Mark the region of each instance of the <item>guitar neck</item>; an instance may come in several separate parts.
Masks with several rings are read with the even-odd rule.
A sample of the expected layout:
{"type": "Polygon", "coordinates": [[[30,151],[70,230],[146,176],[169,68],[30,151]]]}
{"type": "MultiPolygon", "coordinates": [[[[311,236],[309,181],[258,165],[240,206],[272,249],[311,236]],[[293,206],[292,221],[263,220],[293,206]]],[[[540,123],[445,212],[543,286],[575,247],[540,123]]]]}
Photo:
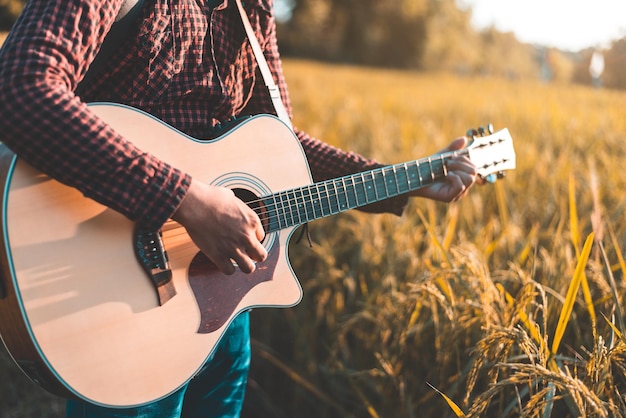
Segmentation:
{"type": "Polygon", "coordinates": [[[280,192],[261,198],[262,206],[260,217],[264,224],[267,232],[273,232],[286,228],[303,224],[321,218],[364,206],[413,191],[429,185],[447,176],[446,160],[457,153],[448,153],[422,159],[379,168],[280,192]]]}

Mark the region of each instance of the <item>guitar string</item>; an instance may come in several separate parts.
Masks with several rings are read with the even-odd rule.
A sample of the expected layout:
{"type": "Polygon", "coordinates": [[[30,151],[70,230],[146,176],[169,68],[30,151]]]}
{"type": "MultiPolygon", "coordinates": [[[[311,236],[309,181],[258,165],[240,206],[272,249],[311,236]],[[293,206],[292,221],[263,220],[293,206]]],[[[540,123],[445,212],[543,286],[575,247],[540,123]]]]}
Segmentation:
{"type": "MultiPolygon", "coordinates": [[[[433,158],[418,160],[406,163],[382,167],[369,172],[357,173],[342,178],[334,179],[279,192],[250,201],[245,202],[249,205],[259,205],[259,208],[252,208],[261,220],[268,223],[275,222],[279,224],[281,219],[298,217],[299,222],[287,222],[290,226],[307,223],[309,219],[301,220],[302,213],[306,219],[311,212],[314,219],[335,214],[344,211],[339,200],[339,195],[345,195],[345,203],[349,203],[348,190],[374,182],[374,188],[376,188],[373,172],[379,172],[384,177],[386,172],[395,171],[395,167],[406,167],[413,164],[418,171],[421,165],[428,165],[432,168],[432,163],[441,162],[445,177],[447,175],[446,162],[454,156],[467,155],[468,151],[464,149],[440,154],[433,158]],[[310,208],[304,207],[304,212],[300,211],[304,198],[304,190],[308,191],[309,196],[319,198],[316,200],[329,200],[334,195],[337,200],[337,211],[332,210],[333,206],[329,201],[327,206],[321,207],[316,211],[315,207],[310,208]],[[275,197],[271,200],[271,196],[282,195],[288,199],[276,201],[275,197]],[[330,192],[326,186],[331,184],[334,192],[330,192]],[[349,185],[344,183],[344,179],[352,179],[349,185]],[[363,179],[367,175],[372,176],[370,180],[363,179]],[[324,215],[324,209],[330,211],[328,215],[324,215]],[[322,213],[320,217],[316,216],[316,213],[322,213]],[[324,188],[320,193],[320,186],[324,188]],[[284,214],[280,215],[281,209],[284,214]],[[271,204],[266,204],[269,200],[271,204]]],[[[376,199],[368,201],[367,190],[362,197],[366,200],[361,206],[356,190],[354,199],[357,203],[356,208],[405,193],[400,191],[397,179],[395,185],[398,193],[390,194],[385,189],[386,197],[379,199],[375,189],[376,199]]],[[[419,173],[420,188],[426,186],[423,182],[422,173],[419,173]]],[[[435,174],[431,172],[430,176],[433,181],[435,174]]],[[[352,209],[346,206],[345,210],[352,209]]],[[[384,188],[387,189],[387,183],[384,188]]]]}
{"type": "MultiPolygon", "coordinates": [[[[445,163],[446,161],[455,156],[462,155],[468,155],[469,153],[467,149],[440,154],[434,161],[432,158],[413,161],[409,163],[403,163],[391,166],[386,166],[373,171],[393,170],[397,167],[406,167],[410,164],[414,166],[419,170],[421,164],[427,164],[432,167],[432,162],[441,161],[443,164],[444,176],[448,175],[447,174],[445,163]]],[[[197,247],[190,238],[183,226],[179,224],[175,221],[169,219],[164,225],[162,232],[165,240],[168,240],[182,236],[187,236],[187,240],[183,245],[178,247],[179,250],[197,249],[197,247]]],[[[276,208],[278,205],[275,201],[275,204],[257,208],[252,208],[259,217],[264,226],[269,227],[270,223],[275,219],[280,229],[286,228],[287,226],[280,226],[280,219],[281,217],[276,208]],[[272,217],[265,214],[271,212],[276,213],[272,217]],[[268,209],[269,206],[275,206],[271,209],[268,209]]],[[[354,178],[356,177],[358,181],[353,180],[352,187],[370,183],[373,179],[367,182],[363,179],[362,175],[373,173],[371,172],[364,172],[346,177],[354,178]]],[[[317,188],[319,194],[319,184],[313,184],[300,188],[284,191],[286,194],[295,190],[301,190],[314,187],[317,188]]],[[[246,204],[253,204],[255,203],[261,205],[269,196],[264,197],[251,202],[246,202],[246,204]]],[[[289,225],[288,226],[295,226],[304,224],[310,220],[307,219],[303,222],[299,217],[299,222],[294,222],[289,225]]],[[[288,197],[288,205],[291,209],[294,200],[288,197]]],[[[319,196],[321,199],[330,198],[330,194],[325,196],[319,196]]],[[[283,220],[287,215],[283,209],[283,220]]],[[[420,171],[420,183],[423,182],[420,171]]],[[[295,199],[296,204],[298,204],[298,196],[295,199]]],[[[315,210],[313,208],[313,215],[315,219],[315,210]]],[[[342,193],[348,193],[345,188],[342,193]]],[[[434,180],[433,173],[431,173],[432,180],[434,180]]],[[[364,204],[375,203],[373,202],[367,202],[364,204]]],[[[322,215],[324,216],[328,216],[334,213],[329,213],[329,215],[322,215]]],[[[330,211],[331,207],[329,204],[328,208],[330,211]]],[[[308,212],[306,212],[305,217],[308,216],[308,212]]],[[[290,212],[291,217],[295,216],[290,212]]],[[[301,216],[298,212],[297,217],[301,216]]],[[[322,208],[320,211],[323,214],[322,208]]]]}
{"type": "MultiPolygon", "coordinates": [[[[346,194],[345,203],[349,202],[347,196],[349,187],[342,182],[338,187],[334,187],[334,193],[330,193],[324,185],[325,190],[320,193],[320,185],[326,181],[276,193],[273,196],[283,193],[288,199],[278,201],[274,198],[274,203],[266,204],[270,199],[270,195],[246,202],[247,205],[260,205],[253,209],[258,216],[264,226],[269,227],[271,223],[276,223],[280,229],[290,226],[300,225],[309,221],[308,216],[311,212],[313,219],[331,215],[343,211],[338,201],[336,206],[338,210],[334,211],[330,203],[316,211],[315,209],[300,211],[297,208],[304,199],[303,190],[308,189],[311,197],[315,196],[319,200],[327,200],[334,196],[346,194]],[[289,197],[289,194],[293,195],[300,190],[300,197],[289,197]],[[288,225],[281,227],[281,220],[288,225]],[[325,209],[329,211],[325,216],[325,209]],[[323,216],[316,216],[319,212],[323,216]]],[[[419,170],[420,166],[439,161],[443,163],[455,156],[468,154],[467,150],[460,150],[439,155],[435,158],[419,160],[395,165],[382,167],[372,171],[378,171],[384,174],[383,170],[393,170],[393,167],[412,165],[419,170]]],[[[372,172],[363,172],[345,177],[353,179],[349,188],[354,188],[373,182],[374,178],[368,181],[363,178],[364,175],[371,175],[372,172]]],[[[367,201],[367,192],[362,196],[366,201],[362,205],[371,204],[383,199],[376,199],[372,201],[367,201]]],[[[167,231],[185,229],[181,226],[169,229],[167,231]]],[[[170,234],[171,237],[187,234],[183,232],[176,234],[170,234]]],[[[175,221],[168,221],[165,225],[175,224],[175,221]]],[[[388,195],[384,198],[395,196],[402,193],[388,195]]],[[[354,200],[359,203],[355,191],[354,200]]],[[[424,181],[420,174],[420,184],[424,181]]],[[[333,182],[342,178],[328,181],[333,182]]],[[[358,204],[354,207],[362,206],[358,204]]]]}
{"type": "MultiPolygon", "coordinates": [[[[425,164],[428,163],[432,168],[432,163],[438,160],[444,163],[443,168],[444,172],[443,175],[447,176],[447,169],[445,163],[446,161],[455,156],[462,155],[469,155],[468,149],[465,149],[441,154],[434,160],[432,158],[417,160],[407,163],[403,163],[395,165],[382,167],[381,168],[370,172],[358,173],[354,175],[348,176],[345,178],[353,178],[362,179],[362,182],[352,180],[352,187],[365,184],[366,182],[362,176],[366,174],[371,174],[375,171],[381,170],[384,178],[384,169],[390,169],[395,172],[395,167],[402,167],[406,168],[409,164],[414,166],[419,170],[421,164],[425,164]]],[[[166,240],[182,236],[187,236],[187,241],[176,249],[181,250],[197,249],[197,248],[183,227],[175,221],[171,220],[167,220],[162,229],[163,237],[166,240]]],[[[264,225],[268,226],[272,220],[276,219],[280,229],[285,228],[280,226],[280,222],[277,220],[281,217],[277,214],[273,217],[265,216],[264,213],[272,212],[277,213],[276,207],[270,210],[265,207],[253,208],[261,220],[261,222],[266,221],[264,225]]],[[[303,187],[285,191],[286,194],[294,190],[301,190],[313,187],[319,188],[319,184],[326,182],[321,182],[321,183],[304,186],[303,187]]],[[[269,195],[251,202],[246,202],[246,204],[260,204],[267,200],[269,195]]],[[[289,226],[294,226],[308,222],[308,218],[305,222],[294,223],[289,226]]],[[[293,202],[290,197],[288,200],[290,209],[293,202]]],[[[319,196],[322,198],[331,198],[327,193],[327,196],[319,196]]],[[[423,180],[420,173],[420,184],[423,180]]],[[[295,200],[298,204],[298,197],[296,196],[295,200]]],[[[431,173],[432,180],[434,180],[433,173],[431,173]]],[[[315,209],[313,209],[313,214],[315,217],[315,209]]],[[[348,193],[344,188],[343,193],[348,193]]],[[[366,202],[365,204],[374,203],[372,202],[366,202]]],[[[332,179],[328,182],[334,182],[332,179]]],[[[293,217],[293,213],[289,214],[293,217]]],[[[329,204],[329,209],[332,209],[329,204]]],[[[283,218],[286,216],[285,212],[283,218]]],[[[416,189],[419,189],[421,186],[416,189]]]]}

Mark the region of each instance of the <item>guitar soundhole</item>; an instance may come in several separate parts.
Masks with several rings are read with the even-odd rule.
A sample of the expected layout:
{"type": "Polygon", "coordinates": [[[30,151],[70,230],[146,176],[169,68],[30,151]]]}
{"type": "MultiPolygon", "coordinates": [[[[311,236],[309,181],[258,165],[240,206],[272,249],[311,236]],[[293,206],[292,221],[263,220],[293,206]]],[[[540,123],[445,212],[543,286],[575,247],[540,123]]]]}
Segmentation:
{"type": "Polygon", "coordinates": [[[239,188],[234,188],[233,191],[236,196],[247,204],[251,208],[255,211],[261,220],[263,227],[267,233],[269,225],[269,220],[267,214],[267,210],[264,205],[262,200],[253,192],[247,189],[239,188]]]}

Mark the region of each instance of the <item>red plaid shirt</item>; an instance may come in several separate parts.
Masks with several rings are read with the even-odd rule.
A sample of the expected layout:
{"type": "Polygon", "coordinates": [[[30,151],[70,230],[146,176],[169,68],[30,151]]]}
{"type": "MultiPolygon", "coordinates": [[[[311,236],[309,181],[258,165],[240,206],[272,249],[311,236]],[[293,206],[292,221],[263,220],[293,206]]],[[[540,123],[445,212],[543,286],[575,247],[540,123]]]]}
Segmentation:
{"type": "MultiPolygon", "coordinates": [[[[0,52],[0,140],[26,161],[56,179],[78,189],[85,195],[151,228],[157,229],[172,215],[184,197],[190,182],[189,175],[152,156],[143,154],[91,112],[85,103],[92,101],[107,101],[127,104],[144,110],[191,136],[203,138],[212,126],[232,116],[274,112],[234,2],[204,0],[146,0],[133,33],[112,57],[92,83],[76,90],[113,22],[121,5],[122,0],[30,0],[0,52]]],[[[309,161],[313,178],[318,181],[377,167],[377,163],[353,153],[345,153],[295,129],[309,161]]],[[[291,109],[278,51],[272,7],[273,0],[245,0],[246,8],[290,116],[291,109]]],[[[406,199],[396,198],[367,208],[372,211],[401,213],[406,199]]]]}

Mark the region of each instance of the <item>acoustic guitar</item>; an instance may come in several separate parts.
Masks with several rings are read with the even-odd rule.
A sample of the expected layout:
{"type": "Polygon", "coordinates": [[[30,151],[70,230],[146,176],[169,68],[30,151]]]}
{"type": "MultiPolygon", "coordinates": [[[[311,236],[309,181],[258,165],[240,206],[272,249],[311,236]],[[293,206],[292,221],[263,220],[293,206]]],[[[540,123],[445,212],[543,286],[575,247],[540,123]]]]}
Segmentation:
{"type": "Polygon", "coordinates": [[[11,356],[26,375],[52,393],[111,407],[139,406],[167,396],[189,381],[208,359],[230,322],[239,313],[256,307],[288,307],[298,304],[303,293],[287,258],[288,241],[299,225],[425,187],[447,176],[446,161],[457,154],[467,154],[483,178],[515,168],[515,154],[509,130],[474,135],[468,147],[455,152],[441,154],[313,184],[303,149],[294,133],[277,118],[265,115],[250,117],[212,141],[200,141],[186,135],[140,110],[117,104],[96,103],[90,109],[138,147],[208,183],[230,188],[259,214],[267,233],[264,242],[269,257],[251,274],[223,275],[195,246],[182,226],[170,220],[158,231],[142,231],[122,215],[90,199],[29,166],[2,144],[0,148],[0,183],[3,187],[0,252],[0,335],[11,356]]]}

